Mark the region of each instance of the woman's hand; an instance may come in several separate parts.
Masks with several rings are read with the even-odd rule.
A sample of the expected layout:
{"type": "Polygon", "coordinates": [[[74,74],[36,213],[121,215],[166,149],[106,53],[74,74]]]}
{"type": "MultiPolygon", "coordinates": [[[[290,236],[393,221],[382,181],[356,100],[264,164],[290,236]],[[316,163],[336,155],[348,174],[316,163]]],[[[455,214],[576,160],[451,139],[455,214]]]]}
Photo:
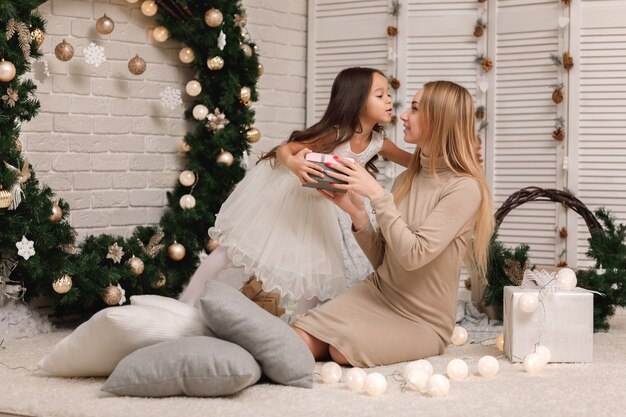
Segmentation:
{"type": "Polygon", "coordinates": [[[363,199],[360,195],[352,191],[342,192],[335,192],[327,190],[318,189],[317,191],[326,199],[332,202],[347,213],[350,217],[357,230],[365,226],[369,220],[363,199]]]}
{"type": "Polygon", "coordinates": [[[317,183],[317,181],[311,177],[312,175],[322,178],[324,177],[323,168],[322,168],[315,164],[306,160],[305,156],[312,151],[306,147],[293,154],[291,149],[287,144],[280,147],[277,152],[277,157],[281,163],[282,163],[291,171],[295,174],[302,184],[311,183],[317,183]]]}
{"type": "Polygon", "coordinates": [[[332,183],[331,185],[336,188],[354,192],[373,201],[383,196],[385,192],[383,188],[369,172],[363,167],[347,159],[335,156],[336,163],[327,163],[326,165],[340,172],[338,173],[326,170],[326,173],[330,176],[339,180],[346,181],[348,184],[338,184],[332,183]]]}

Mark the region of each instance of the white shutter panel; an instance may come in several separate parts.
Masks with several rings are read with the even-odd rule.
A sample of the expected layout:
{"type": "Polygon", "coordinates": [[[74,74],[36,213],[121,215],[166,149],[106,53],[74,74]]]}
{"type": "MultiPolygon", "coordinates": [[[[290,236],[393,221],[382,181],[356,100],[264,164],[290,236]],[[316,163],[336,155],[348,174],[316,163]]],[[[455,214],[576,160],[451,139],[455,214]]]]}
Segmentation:
{"type": "MultiPolygon", "coordinates": [[[[557,82],[558,68],[551,62],[550,53],[558,53],[558,33],[557,24],[560,8],[558,1],[518,0],[501,0],[497,2],[497,26],[495,34],[495,93],[495,112],[493,121],[495,129],[494,166],[494,181],[493,188],[495,208],[499,207],[513,193],[526,186],[537,186],[543,188],[560,188],[557,178],[557,149],[560,145],[551,138],[557,114],[555,105],[551,99],[551,90],[549,86],[557,82]]],[[[564,210],[550,202],[532,202],[520,206],[508,214],[499,230],[499,239],[510,246],[526,242],[530,247],[529,255],[532,263],[553,265],[560,251],[556,242],[557,215],[564,210]]],[[[489,30],[495,30],[492,23],[489,30]]]]}
{"type": "Polygon", "coordinates": [[[308,61],[307,66],[307,127],[320,120],[327,105],[333,80],[342,69],[353,66],[362,66],[375,68],[387,73],[388,40],[387,33],[389,4],[387,0],[310,0],[309,7],[308,61]]]}
{"type": "MultiPolygon", "coordinates": [[[[610,209],[617,218],[617,223],[626,223],[626,25],[623,20],[626,15],[626,1],[582,1],[575,11],[580,17],[580,27],[572,27],[573,36],[572,44],[579,45],[577,70],[572,76],[577,78],[580,88],[578,100],[570,107],[578,121],[578,147],[571,150],[576,153],[569,158],[578,163],[572,167],[571,178],[577,180],[577,195],[591,211],[601,206],[610,209]]],[[[577,247],[578,266],[586,267],[592,263],[586,256],[589,233],[584,222],[576,216],[574,225],[578,225],[578,233],[572,245],[577,247]]]]}

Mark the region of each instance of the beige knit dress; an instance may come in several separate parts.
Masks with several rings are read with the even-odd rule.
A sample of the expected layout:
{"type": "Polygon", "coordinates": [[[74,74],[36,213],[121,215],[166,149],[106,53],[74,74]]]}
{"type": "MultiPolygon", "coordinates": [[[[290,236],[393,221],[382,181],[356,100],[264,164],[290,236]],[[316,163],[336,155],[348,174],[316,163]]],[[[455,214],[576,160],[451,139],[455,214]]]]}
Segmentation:
{"type": "Polygon", "coordinates": [[[294,325],[334,347],[354,366],[368,367],[418,359],[440,354],[449,342],[455,323],[456,300],[461,263],[474,227],[481,197],[478,185],[474,179],[456,175],[446,167],[441,158],[437,162],[436,176],[430,173],[428,157],[421,155],[421,169],[407,195],[396,207],[391,193],[385,194],[376,208],[376,218],[380,230],[373,230],[371,224],[353,234],[376,270],[369,277],[329,302],[311,311],[295,321],[294,325]]]}

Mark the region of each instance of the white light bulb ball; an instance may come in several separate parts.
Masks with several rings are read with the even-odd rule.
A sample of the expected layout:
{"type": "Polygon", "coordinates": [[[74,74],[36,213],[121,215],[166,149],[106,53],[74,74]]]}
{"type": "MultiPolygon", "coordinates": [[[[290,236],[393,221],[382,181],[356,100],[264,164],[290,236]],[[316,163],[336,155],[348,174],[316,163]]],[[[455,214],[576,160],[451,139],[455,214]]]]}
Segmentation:
{"type": "Polygon", "coordinates": [[[127,2],[128,3],[133,4],[138,2],[138,0],[126,0],[127,2]]]}
{"type": "Polygon", "coordinates": [[[195,183],[196,179],[196,177],[193,171],[187,170],[185,170],[180,173],[179,178],[180,183],[184,186],[191,186],[195,183]]]}
{"type": "Polygon", "coordinates": [[[381,374],[377,372],[373,372],[367,376],[364,382],[364,389],[367,394],[371,396],[379,396],[385,393],[387,386],[387,381],[385,377],[381,374]]]}
{"type": "Polygon", "coordinates": [[[188,95],[194,97],[200,94],[202,90],[202,87],[200,83],[196,80],[190,80],[186,85],[185,89],[188,95]]]}
{"type": "Polygon", "coordinates": [[[539,302],[538,297],[538,293],[533,292],[531,293],[525,293],[521,295],[518,304],[520,310],[527,313],[532,313],[537,309],[539,302]]]}
{"type": "Polygon", "coordinates": [[[341,379],[342,373],[342,369],[337,363],[333,362],[326,362],[322,367],[320,373],[323,382],[327,384],[332,384],[337,383],[341,379]]]}
{"type": "Polygon", "coordinates": [[[468,338],[468,334],[465,328],[458,326],[456,326],[453,331],[451,338],[451,342],[456,346],[461,346],[466,343],[466,342],[468,338]]]}
{"type": "Polygon", "coordinates": [[[153,31],[153,38],[158,42],[164,42],[168,39],[170,35],[169,31],[166,27],[162,26],[157,26],[153,31]]]}
{"type": "Polygon", "coordinates": [[[569,268],[564,268],[559,270],[556,277],[557,286],[558,286],[560,290],[569,291],[575,288],[577,284],[577,280],[575,272],[569,268]]]}
{"type": "Polygon", "coordinates": [[[350,368],[346,373],[345,379],[347,387],[352,391],[357,392],[361,391],[363,389],[365,381],[367,374],[363,369],[359,368],[350,368]]]}
{"type": "Polygon", "coordinates": [[[478,371],[482,376],[487,377],[493,377],[498,373],[499,369],[499,364],[498,360],[494,357],[489,355],[486,355],[481,358],[478,363],[477,367],[478,371]]]}
{"type": "Polygon", "coordinates": [[[539,354],[535,353],[530,353],[525,356],[523,363],[524,370],[529,373],[534,373],[538,372],[542,370],[544,366],[543,359],[539,354]]]}
{"type": "Polygon", "coordinates": [[[495,345],[498,350],[502,352],[504,349],[504,336],[501,332],[496,338],[495,345]]]}
{"type": "Polygon", "coordinates": [[[186,63],[191,63],[195,59],[195,55],[192,49],[188,47],[183,47],[179,52],[179,58],[181,62],[186,63]]]}
{"type": "Polygon", "coordinates": [[[191,209],[195,207],[196,203],[196,199],[191,194],[187,194],[185,195],[184,195],[180,198],[179,203],[180,207],[184,209],[191,209]]]}
{"type": "Polygon", "coordinates": [[[549,362],[551,358],[551,353],[548,347],[544,345],[538,345],[535,350],[535,353],[539,355],[541,358],[544,365],[548,363],[550,363],[549,362]]]}
{"type": "Polygon", "coordinates": [[[199,104],[195,106],[194,107],[192,111],[193,117],[198,120],[205,120],[208,114],[208,109],[205,105],[199,104]]]}
{"type": "Polygon", "coordinates": [[[429,377],[432,376],[433,372],[433,368],[432,364],[428,361],[424,359],[420,359],[420,360],[409,362],[406,366],[403,372],[403,376],[406,380],[408,376],[408,372],[413,368],[419,368],[424,369],[429,377]]]}
{"type": "Polygon", "coordinates": [[[449,391],[450,383],[448,379],[444,375],[438,374],[434,374],[429,378],[427,386],[427,391],[430,396],[435,397],[442,397],[447,395],[449,391]]]}
{"type": "Polygon", "coordinates": [[[467,363],[461,359],[452,359],[448,364],[446,368],[446,372],[448,376],[451,380],[458,381],[465,379],[467,377],[469,369],[467,363]]]}
{"type": "Polygon", "coordinates": [[[158,7],[155,1],[153,0],[147,0],[143,2],[141,6],[141,10],[144,15],[149,17],[154,15],[157,13],[158,7]]]}
{"type": "Polygon", "coordinates": [[[426,392],[427,386],[428,381],[430,377],[426,370],[421,367],[415,367],[408,370],[406,378],[408,389],[416,390],[423,393],[426,392]]]}

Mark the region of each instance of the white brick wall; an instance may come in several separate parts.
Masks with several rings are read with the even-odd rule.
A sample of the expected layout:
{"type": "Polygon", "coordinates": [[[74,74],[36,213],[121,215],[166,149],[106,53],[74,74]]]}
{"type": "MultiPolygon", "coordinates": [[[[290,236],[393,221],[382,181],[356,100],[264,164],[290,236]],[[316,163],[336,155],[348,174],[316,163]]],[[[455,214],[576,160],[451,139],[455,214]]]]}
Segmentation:
{"type": "MultiPolygon", "coordinates": [[[[131,5],[124,0],[50,0],[39,8],[47,22],[47,34],[42,49],[49,66],[50,77],[37,84],[41,110],[37,117],[23,126],[21,138],[26,156],[34,167],[39,179],[70,203],[72,224],[82,238],[89,234],[109,233],[129,236],[137,225],[158,223],[166,203],[165,193],[173,187],[183,166],[179,153],[181,139],[192,125],[183,120],[183,108],[171,111],[160,107],[159,92],[168,85],[181,90],[185,101],[184,85],[191,77],[191,72],[178,59],[179,44],[170,41],[160,44],[151,39],[151,31],[156,25],[155,19],[143,16],[139,9],[141,1],[131,5]],[[83,50],[92,41],[105,48],[106,62],[98,68],[85,64],[83,50]],[[62,63],[54,57],[54,48],[64,38],[74,46],[74,59],[62,63]],[[147,71],[139,77],[127,71],[127,61],[137,53],[147,61],[147,71]],[[95,21],[105,13],[115,21],[115,31],[109,35],[100,35],[95,29],[95,21]]],[[[306,71],[306,0],[243,0],[248,16],[248,28],[266,71],[258,82],[260,101],[255,104],[257,128],[261,131],[262,140],[253,146],[251,163],[255,162],[259,154],[284,140],[292,130],[304,128],[306,71]]]]}

